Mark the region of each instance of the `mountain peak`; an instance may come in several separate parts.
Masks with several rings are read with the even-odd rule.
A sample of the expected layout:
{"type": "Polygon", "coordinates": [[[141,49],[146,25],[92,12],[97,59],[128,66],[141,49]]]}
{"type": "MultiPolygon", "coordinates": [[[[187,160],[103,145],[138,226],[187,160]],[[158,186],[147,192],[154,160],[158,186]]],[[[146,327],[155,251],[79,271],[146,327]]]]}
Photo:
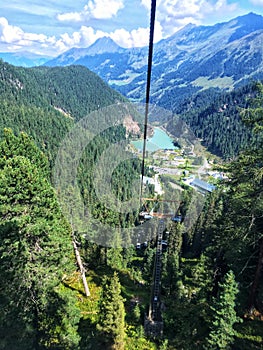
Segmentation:
{"type": "Polygon", "coordinates": [[[263,16],[256,14],[252,12],[250,12],[244,15],[240,16],[239,16],[229,21],[230,23],[236,21],[240,24],[249,26],[262,25],[263,21],[263,16]]]}
{"type": "Polygon", "coordinates": [[[93,55],[105,53],[111,53],[118,52],[123,49],[119,46],[109,37],[104,36],[104,37],[98,39],[90,46],[86,49],[86,54],[89,55],[93,55]]]}
{"type": "Polygon", "coordinates": [[[241,19],[248,19],[255,18],[263,20],[261,19],[263,18],[262,15],[257,14],[253,12],[250,12],[246,14],[238,17],[236,18],[241,19]]]}
{"type": "Polygon", "coordinates": [[[251,33],[259,30],[263,30],[263,17],[252,12],[249,13],[245,15],[241,16],[240,16],[228,22],[232,27],[236,29],[232,36],[230,37],[229,42],[240,39],[241,38],[251,33]]]}

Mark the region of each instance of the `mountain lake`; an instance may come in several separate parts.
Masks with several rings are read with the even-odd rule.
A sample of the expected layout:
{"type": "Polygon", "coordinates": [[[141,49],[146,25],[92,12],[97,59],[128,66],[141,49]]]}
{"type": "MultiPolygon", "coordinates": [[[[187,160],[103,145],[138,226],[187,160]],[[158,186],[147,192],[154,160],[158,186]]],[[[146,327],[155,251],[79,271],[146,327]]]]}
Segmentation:
{"type": "MultiPolygon", "coordinates": [[[[146,146],[146,150],[150,152],[154,152],[158,150],[165,149],[173,150],[178,148],[174,146],[173,141],[164,130],[158,127],[155,127],[153,136],[149,138],[147,138],[146,146]]],[[[132,141],[131,143],[138,151],[142,152],[143,148],[143,144],[144,142],[141,138],[141,140],[132,141]]]]}

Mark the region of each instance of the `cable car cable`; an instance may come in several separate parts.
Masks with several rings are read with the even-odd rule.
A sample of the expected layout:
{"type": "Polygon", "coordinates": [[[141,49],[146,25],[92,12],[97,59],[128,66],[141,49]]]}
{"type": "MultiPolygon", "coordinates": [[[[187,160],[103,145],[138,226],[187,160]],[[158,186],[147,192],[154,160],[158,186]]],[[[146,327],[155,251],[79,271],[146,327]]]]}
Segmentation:
{"type": "Polygon", "coordinates": [[[155,24],[156,4],[156,0],[152,0],[151,5],[150,29],[149,45],[148,54],[148,59],[147,80],[146,90],[145,109],[144,130],[143,152],[142,157],[141,179],[140,198],[140,206],[142,205],[143,189],[143,180],[144,176],[145,160],[146,150],[147,132],[148,122],[149,106],[150,96],[151,74],[152,68],[153,48],[154,28],[155,24]]]}

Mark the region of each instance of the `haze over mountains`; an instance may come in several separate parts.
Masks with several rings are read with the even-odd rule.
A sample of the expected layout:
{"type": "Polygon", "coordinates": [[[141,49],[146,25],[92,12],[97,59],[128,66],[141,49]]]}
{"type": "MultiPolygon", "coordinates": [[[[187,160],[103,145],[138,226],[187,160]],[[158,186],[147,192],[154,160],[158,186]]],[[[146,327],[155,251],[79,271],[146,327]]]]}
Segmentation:
{"type": "MultiPolygon", "coordinates": [[[[263,17],[254,13],[250,13],[225,23],[219,23],[213,26],[198,26],[190,24],[185,27],[170,37],[155,44],[154,49],[151,95],[151,101],[175,110],[178,104],[195,93],[207,88],[222,89],[232,89],[249,81],[262,78],[263,66],[263,17]]],[[[128,49],[121,48],[109,38],[102,38],[86,49],[74,48],[44,64],[48,66],[84,65],[97,74],[112,87],[133,100],[144,100],[148,49],[148,47],[128,49]]]]}
{"type": "Polygon", "coordinates": [[[25,51],[21,52],[13,52],[15,53],[9,52],[1,52],[0,54],[0,58],[9,63],[16,66],[29,67],[40,66],[51,59],[52,58],[48,56],[44,57],[40,55],[25,51]]]}

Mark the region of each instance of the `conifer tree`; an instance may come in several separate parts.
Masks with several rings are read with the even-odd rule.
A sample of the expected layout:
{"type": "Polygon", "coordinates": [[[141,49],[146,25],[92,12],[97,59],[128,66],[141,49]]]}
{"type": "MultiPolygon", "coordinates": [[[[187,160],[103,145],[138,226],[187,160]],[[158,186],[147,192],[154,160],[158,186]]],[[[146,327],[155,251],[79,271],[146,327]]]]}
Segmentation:
{"type": "Polygon", "coordinates": [[[124,349],[125,327],[125,316],[124,301],[121,295],[121,285],[116,271],[111,279],[111,277],[105,277],[103,281],[99,312],[99,322],[97,328],[102,333],[111,349],[121,350],[124,349]]]}
{"type": "Polygon", "coordinates": [[[237,283],[236,283],[234,274],[231,270],[226,274],[222,283],[219,283],[219,292],[218,296],[214,301],[213,305],[211,306],[211,310],[213,314],[213,318],[211,326],[211,330],[207,339],[207,343],[204,348],[208,350],[221,349],[230,349],[230,346],[233,342],[235,333],[233,327],[235,323],[239,321],[239,319],[236,314],[235,308],[236,304],[235,302],[238,291],[237,283]]]}
{"type": "MultiPolygon", "coordinates": [[[[2,280],[0,294],[0,307],[2,311],[0,315],[0,349],[40,349],[51,348],[59,344],[66,349],[78,347],[79,337],[77,333],[78,322],[80,316],[71,291],[63,290],[61,283],[64,276],[73,272],[75,268],[73,263],[71,242],[69,226],[62,216],[52,187],[35,164],[46,163],[40,159],[34,163],[24,155],[28,154],[33,160],[36,155],[30,148],[30,143],[27,139],[25,143],[18,138],[9,133],[0,146],[0,150],[7,149],[0,162],[0,214],[1,218],[0,227],[0,275],[2,280]],[[28,152],[24,152],[26,143],[28,152]]],[[[23,135],[21,140],[25,140],[23,135]]],[[[36,154],[41,157],[40,153],[36,154]]]]}
{"type": "Polygon", "coordinates": [[[163,274],[163,284],[166,288],[169,295],[176,295],[178,291],[177,289],[178,285],[178,282],[180,278],[179,267],[179,259],[181,254],[182,242],[183,241],[182,234],[183,230],[181,225],[176,223],[171,225],[170,229],[168,250],[165,258],[163,262],[164,263],[163,274]]]}
{"type": "Polygon", "coordinates": [[[225,196],[225,210],[219,233],[221,237],[217,237],[217,243],[224,252],[224,257],[228,265],[235,273],[239,280],[244,297],[247,301],[246,309],[252,314],[255,310],[261,310],[259,292],[262,287],[263,245],[263,236],[262,232],[263,224],[262,219],[263,203],[262,199],[263,193],[263,121],[263,84],[257,84],[257,96],[251,100],[251,107],[240,111],[245,122],[252,128],[258,139],[257,147],[246,150],[241,153],[236,160],[230,163],[226,168],[229,174],[230,181],[227,184],[225,196]]]}

